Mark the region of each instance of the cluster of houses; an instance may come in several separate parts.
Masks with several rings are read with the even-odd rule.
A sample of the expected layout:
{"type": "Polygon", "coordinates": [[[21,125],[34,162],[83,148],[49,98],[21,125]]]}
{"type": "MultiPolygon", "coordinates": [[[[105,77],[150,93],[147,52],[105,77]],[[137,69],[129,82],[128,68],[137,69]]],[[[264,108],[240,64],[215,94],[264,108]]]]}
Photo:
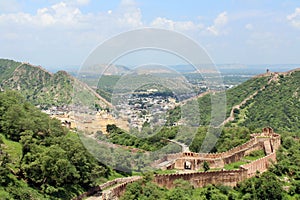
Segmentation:
{"type": "Polygon", "coordinates": [[[167,111],[173,108],[178,104],[175,98],[169,96],[159,95],[159,93],[154,93],[158,91],[153,91],[153,89],[150,89],[145,92],[134,93],[133,95],[127,95],[123,102],[121,101],[116,105],[117,115],[122,118],[128,121],[131,128],[136,128],[140,130],[142,129],[144,123],[148,123],[152,126],[160,126],[164,125],[166,121],[165,116],[167,111]]]}

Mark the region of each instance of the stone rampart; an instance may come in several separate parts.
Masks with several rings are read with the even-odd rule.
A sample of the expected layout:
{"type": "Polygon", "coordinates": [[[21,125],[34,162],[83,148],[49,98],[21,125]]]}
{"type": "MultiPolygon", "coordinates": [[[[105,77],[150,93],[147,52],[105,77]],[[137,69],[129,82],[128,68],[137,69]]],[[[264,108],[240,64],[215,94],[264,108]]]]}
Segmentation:
{"type": "Polygon", "coordinates": [[[168,189],[174,187],[174,181],[178,179],[182,179],[188,181],[195,187],[201,187],[205,186],[209,184],[216,184],[214,185],[220,184],[230,186],[236,186],[237,183],[242,181],[255,175],[257,171],[261,172],[265,172],[273,162],[276,162],[276,152],[269,155],[254,161],[248,164],[243,165],[237,170],[224,170],[205,172],[200,172],[176,174],[156,175],[153,181],[160,186],[168,188],[168,189]]]}
{"type": "Polygon", "coordinates": [[[170,168],[177,169],[181,170],[186,169],[186,165],[187,161],[191,165],[190,169],[193,170],[198,170],[202,168],[203,164],[204,161],[208,163],[211,168],[224,168],[224,165],[239,161],[240,160],[251,152],[255,150],[265,149],[262,142],[257,142],[255,138],[254,138],[249,141],[243,144],[228,151],[220,153],[213,153],[203,154],[199,153],[187,152],[182,153],[181,157],[176,158],[176,160],[174,160],[174,164],[171,165],[170,168]]]}
{"type": "Polygon", "coordinates": [[[112,197],[119,197],[125,190],[127,184],[138,180],[142,178],[138,176],[134,177],[132,177],[118,178],[107,182],[98,186],[92,188],[88,191],[80,195],[73,199],[74,200],[81,200],[85,198],[96,194],[99,193],[101,193],[96,196],[99,196],[99,199],[108,200],[112,200],[111,196],[112,197]],[[110,187],[113,187],[105,192],[104,190],[110,187]]]}
{"type": "Polygon", "coordinates": [[[157,167],[159,164],[163,162],[175,160],[181,157],[182,157],[182,153],[175,153],[173,154],[169,154],[165,155],[161,158],[157,160],[156,160],[151,164],[153,167],[157,167]]]}
{"type": "Polygon", "coordinates": [[[263,172],[267,171],[267,170],[271,164],[276,162],[276,152],[274,152],[262,158],[256,160],[250,163],[240,166],[243,169],[247,170],[247,178],[249,178],[255,175],[257,171],[259,172],[263,172]]]}
{"type": "Polygon", "coordinates": [[[276,162],[276,151],[281,145],[280,135],[273,132],[272,128],[264,128],[262,133],[256,134],[251,134],[251,139],[247,142],[226,152],[218,153],[212,153],[205,154],[189,152],[183,153],[181,157],[176,160],[172,166],[176,169],[185,169],[188,162],[189,169],[194,170],[199,169],[199,166],[205,161],[210,164],[211,168],[218,167],[224,167],[224,165],[238,161],[245,156],[255,150],[264,149],[265,151],[268,146],[268,155],[252,162],[241,166],[239,170],[226,170],[203,172],[180,173],[163,175],[155,175],[154,182],[161,186],[168,188],[174,187],[174,180],[181,179],[189,181],[194,187],[202,187],[209,184],[221,184],[231,186],[235,186],[237,183],[253,176],[258,172],[265,172],[271,164],[276,162]]]}
{"type": "Polygon", "coordinates": [[[141,177],[129,177],[131,178],[126,178],[128,179],[124,182],[115,186],[108,190],[102,192],[101,200],[110,200],[117,199],[125,192],[127,184],[132,183],[141,179],[141,177]]]}
{"type": "Polygon", "coordinates": [[[267,155],[278,149],[280,145],[280,135],[273,132],[271,128],[268,127],[263,129],[262,133],[257,133],[251,134],[251,139],[247,142],[243,144],[233,148],[225,152],[217,153],[202,153],[186,152],[174,154],[167,155],[160,159],[155,161],[152,166],[158,167],[162,169],[175,169],[182,170],[186,169],[197,170],[201,169],[203,165],[203,162],[208,162],[211,168],[224,168],[224,165],[239,161],[245,156],[256,150],[265,150],[267,155]]]}
{"type": "Polygon", "coordinates": [[[159,185],[160,186],[168,188],[168,189],[174,187],[174,181],[178,179],[182,179],[188,181],[195,187],[201,187],[205,186],[209,184],[221,184],[229,186],[234,186],[239,182],[243,180],[247,177],[247,170],[243,169],[240,169],[236,170],[231,170],[217,171],[203,172],[187,173],[177,174],[157,175],[155,176],[153,182],[159,185]]]}
{"type": "MultiPolygon", "coordinates": [[[[251,134],[252,139],[245,143],[226,152],[219,153],[205,154],[189,152],[179,153],[167,155],[153,163],[157,164],[168,161],[176,161],[171,165],[174,167],[184,168],[187,160],[191,164],[192,168],[190,169],[196,169],[198,167],[205,161],[209,162],[210,166],[224,166],[224,164],[228,164],[239,160],[246,155],[255,150],[264,149],[267,143],[271,152],[271,154],[247,164],[240,166],[240,169],[234,170],[223,170],[204,172],[178,173],[161,175],[155,175],[153,182],[163,187],[170,188],[174,187],[174,181],[178,179],[182,179],[190,182],[195,187],[202,187],[211,184],[220,184],[229,186],[233,186],[242,181],[255,175],[257,171],[261,172],[265,172],[273,162],[276,162],[276,150],[280,147],[281,143],[279,134],[275,134],[271,128],[265,128],[261,134],[251,134]]],[[[141,177],[130,177],[126,178],[121,178],[113,180],[96,187],[74,199],[74,200],[78,200],[96,193],[112,186],[112,188],[102,192],[102,197],[99,199],[108,200],[116,199],[122,195],[125,191],[127,184],[141,179],[141,177]]]]}

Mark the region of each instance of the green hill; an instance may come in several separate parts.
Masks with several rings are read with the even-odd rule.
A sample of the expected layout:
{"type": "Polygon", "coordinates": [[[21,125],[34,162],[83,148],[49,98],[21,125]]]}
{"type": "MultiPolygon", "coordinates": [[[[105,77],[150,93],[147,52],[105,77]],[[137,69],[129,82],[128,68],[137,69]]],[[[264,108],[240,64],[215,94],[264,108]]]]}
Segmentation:
{"type": "Polygon", "coordinates": [[[23,63],[13,61],[11,60],[4,59],[0,59],[0,82],[2,82],[4,80],[8,79],[13,73],[16,68],[22,64],[23,63]]]}
{"type": "MultiPolygon", "coordinates": [[[[261,75],[253,78],[233,88],[226,91],[226,103],[227,107],[226,109],[227,117],[230,117],[230,113],[232,112],[234,119],[227,119],[226,126],[243,126],[247,127],[251,130],[267,126],[273,127],[275,131],[283,130],[288,131],[298,131],[300,128],[300,78],[300,70],[296,70],[284,73],[270,73],[261,75]]],[[[200,116],[200,125],[209,125],[211,117],[211,95],[218,95],[218,93],[213,94],[208,94],[203,96],[198,99],[200,116]]],[[[177,107],[169,112],[168,124],[172,124],[180,119],[180,107],[177,107]]]]}
{"type": "Polygon", "coordinates": [[[76,134],[70,132],[64,127],[62,127],[59,120],[52,119],[29,103],[15,91],[7,91],[5,92],[0,92],[0,199],[59,199],[71,199],[107,178],[109,173],[108,169],[101,164],[94,158],[87,151],[76,134]]]}
{"type": "Polygon", "coordinates": [[[291,72],[283,73],[274,73],[269,76],[269,83],[265,85],[265,88],[257,93],[254,98],[249,100],[242,106],[240,110],[235,113],[235,119],[232,123],[232,125],[245,126],[251,128],[251,129],[261,127],[269,126],[273,127],[277,131],[289,131],[294,132],[300,130],[300,70],[296,70],[291,72]]]}
{"type": "Polygon", "coordinates": [[[109,104],[106,101],[91,89],[85,84],[77,80],[64,71],[58,71],[57,73],[53,74],[47,71],[39,66],[34,66],[28,63],[24,63],[16,62],[12,60],[0,59],[0,90],[17,90],[29,101],[35,105],[39,105],[44,108],[51,106],[61,106],[68,105],[72,103],[73,87],[76,82],[79,91],[87,95],[90,95],[94,97],[99,100],[99,104],[105,107],[109,104]]]}

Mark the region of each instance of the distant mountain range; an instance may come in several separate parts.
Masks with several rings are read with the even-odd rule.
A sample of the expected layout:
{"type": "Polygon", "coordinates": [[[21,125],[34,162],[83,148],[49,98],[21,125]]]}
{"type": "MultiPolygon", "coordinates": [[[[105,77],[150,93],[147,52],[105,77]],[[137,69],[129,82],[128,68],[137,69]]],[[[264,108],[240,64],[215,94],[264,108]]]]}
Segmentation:
{"type": "Polygon", "coordinates": [[[40,66],[34,66],[28,63],[18,62],[12,60],[4,59],[0,59],[0,90],[18,90],[26,99],[34,104],[42,107],[55,106],[61,106],[68,105],[72,103],[72,96],[75,82],[77,87],[76,89],[81,91],[93,96],[97,99],[99,104],[103,107],[109,106],[109,103],[100,96],[86,84],[79,81],[64,71],[59,71],[53,74],[47,71],[40,66]]]}
{"type": "MultiPolygon", "coordinates": [[[[271,71],[283,72],[300,67],[300,64],[250,64],[252,65],[244,64],[237,64],[231,63],[233,64],[215,64],[216,69],[223,74],[233,73],[238,74],[259,74],[264,73],[268,69],[271,71]]],[[[136,68],[135,66],[115,65],[110,65],[107,69],[107,65],[96,65],[91,67],[87,70],[83,70],[78,66],[64,67],[64,70],[71,74],[71,75],[76,76],[79,69],[81,74],[90,75],[123,75],[132,72],[136,68]]],[[[194,66],[185,64],[179,64],[177,65],[166,65],[165,67],[169,69],[169,74],[172,70],[177,73],[195,73],[197,72],[194,66]]],[[[156,70],[151,70],[151,73],[164,73],[165,70],[161,68],[159,70],[159,65],[156,65],[156,70]]],[[[210,73],[212,70],[207,70],[204,66],[200,66],[200,73],[210,73]]],[[[51,68],[51,72],[58,71],[51,68]]],[[[148,65],[143,65],[142,67],[143,69],[148,65]]],[[[139,71],[137,67],[137,71],[139,71]]]]}

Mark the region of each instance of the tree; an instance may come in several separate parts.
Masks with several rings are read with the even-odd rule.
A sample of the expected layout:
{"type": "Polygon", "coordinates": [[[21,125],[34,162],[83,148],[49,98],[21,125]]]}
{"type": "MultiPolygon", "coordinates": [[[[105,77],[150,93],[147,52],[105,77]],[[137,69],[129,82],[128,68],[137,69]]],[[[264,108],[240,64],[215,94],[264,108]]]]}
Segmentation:
{"type": "Polygon", "coordinates": [[[126,190],[124,194],[120,199],[120,200],[139,199],[140,195],[141,197],[142,191],[142,181],[138,181],[127,185],[126,188],[126,190]]]}
{"type": "Polygon", "coordinates": [[[208,162],[204,161],[203,164],[203,168],[205,172],[209,170],[210,168],[208,162]]]}
{"type": "Polygon", "coordinates": [[[109,124],[106,126],[106,130],[108,133],[112,133],[118,130],[118,127],[114,124],[109,124]]]}
{"type": "Polygon", "coordinates": [[[248,179],[240,184],[239,184],[237,189],[246,197],[247,196],[251,197],[251,199],[257,199],[276,200],[280,200],[283,198],[283,194],[284,192],[282,188],[282,184],[274,174],[270,172],[266,172],[259,176],[258,176],[248,179]]]}

